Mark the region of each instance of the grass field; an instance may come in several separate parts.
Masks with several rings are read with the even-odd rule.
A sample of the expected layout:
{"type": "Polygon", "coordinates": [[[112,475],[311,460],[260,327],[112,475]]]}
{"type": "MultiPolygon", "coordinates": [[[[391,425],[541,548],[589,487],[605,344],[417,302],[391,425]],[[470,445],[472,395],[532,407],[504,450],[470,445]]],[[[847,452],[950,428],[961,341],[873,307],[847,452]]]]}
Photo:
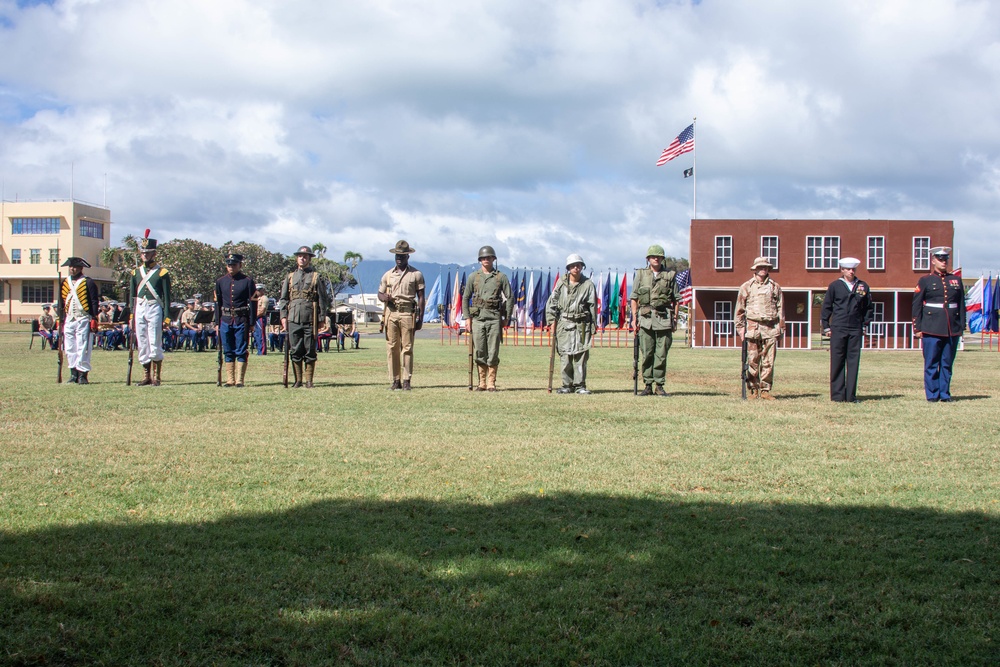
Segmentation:
{"type": "Polygon", "coordinates": [[[0,664],[445,665],[1000,665],[1000,354],[976,350],[959,353],[951,405],[923,401],[919,355],[901,352],[864,353],[858,405],[830,403],[825,352],[778,352],[774,403],[739,401],[738,352],[672,350],[666,399],[633,397],[630,349],[593,351],[588,396],[546,394],[547,349],[505,348],[496,395],[467,392],[466,349],[418,340],[413,392],[389,392],[382,341],[364,337],[362,350],[320,355],[316,390],[284,390],[280,383],[280,356],[252,357],[245,390],[216,388],[214,354],[169,353],[162,388],[125,387],[126,353],[96,352],[91,386],[55,385],[55,353],[27,349],[27,336],[0,332],[0,664]]]}

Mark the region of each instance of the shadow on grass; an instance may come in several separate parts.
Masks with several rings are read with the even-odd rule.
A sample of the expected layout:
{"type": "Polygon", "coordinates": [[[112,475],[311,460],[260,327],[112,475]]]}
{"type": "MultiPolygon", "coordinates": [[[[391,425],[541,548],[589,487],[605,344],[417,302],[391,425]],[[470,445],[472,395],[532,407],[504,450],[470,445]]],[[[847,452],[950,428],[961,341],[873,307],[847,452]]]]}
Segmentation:
{"type": "Polygon", "coordinates": [[[584,495],[523,498],[495,505],[424,501],[327,501],[272,514],[243,515],[204,524],[78,525],[0,537],[0,662],[7,664],[596,664],[996,664],[1000,662],[998,520],[983,514],[883,508],[721,504],[584,495]]]}

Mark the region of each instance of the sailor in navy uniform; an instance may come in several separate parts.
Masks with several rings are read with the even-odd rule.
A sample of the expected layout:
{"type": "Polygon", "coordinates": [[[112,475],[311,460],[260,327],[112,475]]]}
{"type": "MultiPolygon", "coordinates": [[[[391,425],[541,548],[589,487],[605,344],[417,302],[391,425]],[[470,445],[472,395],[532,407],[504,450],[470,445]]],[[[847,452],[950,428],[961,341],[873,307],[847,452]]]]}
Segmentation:
{"type": "Polygon", "coordinates": [[[954,357],[966,324],[965,292],[961,278],[949,272],[946,267],[952,249],[948,247],[933,247],[931,251],[931,273],[920,278],[914,292],[912,307],[914,337],[922,339],[922,348],[924,363],[924,382],[926,399],[931,402],[948,402],[952,400],[950,389],[954,357]]]}
{"type": "Polygon", "coordinates": [[[830,399],[835,402],[858,402],[856,395],[859,364],[864,335],[874,316],[874,308],[869,285],[856,277],[856,269],[861,260],[851,257],[844,257],[839,262],[841,277],[829,285],[821,310],[821,323],[823,334],[830,337],[830,399]]]}
{"type": "Polygon", "coordinates": [[[222,347],[227,375],[226,387],[243,387],[247,363],[249,334],[255,315],[251,308],[251,301],[256,289],[254,281],[242,272],[243,255],[231,252],[226,258],[227,274],[217,279],[215,287],[215,322],[218,328],[219,343],[222,347]]]}

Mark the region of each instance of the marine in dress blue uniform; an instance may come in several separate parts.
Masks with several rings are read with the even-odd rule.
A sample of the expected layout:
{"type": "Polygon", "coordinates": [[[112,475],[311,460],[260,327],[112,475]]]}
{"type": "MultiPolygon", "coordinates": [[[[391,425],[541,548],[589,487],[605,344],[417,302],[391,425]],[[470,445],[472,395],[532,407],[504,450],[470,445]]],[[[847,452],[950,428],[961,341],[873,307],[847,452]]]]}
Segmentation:
{"type": "Polygon", "coordinates": [[[949,272],[946,267],[952,249],[948,247],[936,247],[931,249],[931,273],[920,278],[914,292],[912,307],[914,336],[922,339],[925,395],[929,402],[948,402],[952,400],[950,385],[955,354],[966,324],[965,292],[961,278],[949,272]]]}
{"type": "Polygon", "coordinates": [[[250,327],[255,315],[250,304],[256,290],[254,281],[242,272],[243,255],[231,252],[226,259],[227,274],[217,279],[215,287],[215,323],[218,328],[227,376],[226,387],[243,387],[248,356],[250,327]]]}
{"type": "Polygon", "coordinates": [[[861,261],[851,256],[840,259],[841,277],[829,285],[821,311],[821,323],[824,335],[830,336],[830,390],[831,400],[835,402],[858,402],[856,395],[859,364],[864,335],[874,316],[874,308],[869,285],[856,277],[856,269],[861,261]]]}

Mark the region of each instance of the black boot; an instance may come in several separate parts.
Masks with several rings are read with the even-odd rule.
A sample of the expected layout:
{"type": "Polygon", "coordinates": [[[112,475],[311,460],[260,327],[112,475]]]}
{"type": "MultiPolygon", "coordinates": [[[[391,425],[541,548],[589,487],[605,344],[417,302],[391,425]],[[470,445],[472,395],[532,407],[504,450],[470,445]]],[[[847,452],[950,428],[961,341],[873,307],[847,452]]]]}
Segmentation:
{"type": "Polygon", "coordinates": [[[78,381],[78,372],[74,367],[70,372],[70,376],[68,382],[71,383],[77,383],[78,381]]]}
{"type": "Polygon", "coordinates": [[[88,376],[88,372],[84,371],[79,373],[77,380],[78,384],[85,385],[89,384],[88,376]]]}

